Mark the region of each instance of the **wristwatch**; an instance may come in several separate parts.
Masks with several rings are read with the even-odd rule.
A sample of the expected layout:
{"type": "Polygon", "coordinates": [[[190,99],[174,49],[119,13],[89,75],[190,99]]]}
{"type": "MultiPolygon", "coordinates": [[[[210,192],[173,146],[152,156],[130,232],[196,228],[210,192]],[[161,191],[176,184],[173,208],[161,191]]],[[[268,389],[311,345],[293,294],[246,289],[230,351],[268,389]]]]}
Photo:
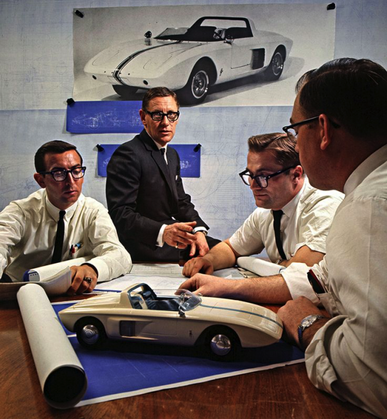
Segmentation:
{"type": "Polygon", "coordinates": [[[303,345],[302,338],[304,330],[308,328],[314,324],[317,320],[324,318],[324,316],[317,314],[311,314],[313,315],[309,315],[302,320],[298,328],[298,334],[299,346],[303,349],[303,345]]]}

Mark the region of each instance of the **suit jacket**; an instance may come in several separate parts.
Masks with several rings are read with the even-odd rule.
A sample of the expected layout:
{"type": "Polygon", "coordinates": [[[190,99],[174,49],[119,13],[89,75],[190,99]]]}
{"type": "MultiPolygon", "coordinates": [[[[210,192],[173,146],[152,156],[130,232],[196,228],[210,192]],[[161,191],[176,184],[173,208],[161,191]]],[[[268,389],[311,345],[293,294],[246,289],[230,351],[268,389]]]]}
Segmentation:
{"type": "Polygon", "coordinates": [[[176,222],[196,221],[198,226],[208,227],[199,216],[192,203],[189,195],[185,193],[180,173],[180,159],[178,154],[172,147],[167,147],[168,166],[154,142],[144,130],[133,139],[119,146],[112,156],[107,168],[107,174],[106,193],[109,212],[116,227],[120,240],[131,255],[133,260],[142,261],[153,260],[175,261],[179,259],[179,250],[165,244],[162,248],[155,245],[159,231],[163,224],[172,224],[176,222]]]}

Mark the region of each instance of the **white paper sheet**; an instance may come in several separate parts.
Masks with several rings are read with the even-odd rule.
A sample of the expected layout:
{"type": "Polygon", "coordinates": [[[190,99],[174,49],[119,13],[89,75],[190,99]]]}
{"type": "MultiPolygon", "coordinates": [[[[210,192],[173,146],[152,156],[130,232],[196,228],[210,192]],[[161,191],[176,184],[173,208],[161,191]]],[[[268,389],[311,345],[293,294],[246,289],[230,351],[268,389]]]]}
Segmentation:
{"type": "Polygon", "coordinates": [[[29,283],[19,289],[17,298],[40,383],[46,401],[53,407],[60,409],[66,409],[74,406],[82,399],[87,387],[87,378],[84,370],[58,319],[43,288],[36,284],[29,283]]]}

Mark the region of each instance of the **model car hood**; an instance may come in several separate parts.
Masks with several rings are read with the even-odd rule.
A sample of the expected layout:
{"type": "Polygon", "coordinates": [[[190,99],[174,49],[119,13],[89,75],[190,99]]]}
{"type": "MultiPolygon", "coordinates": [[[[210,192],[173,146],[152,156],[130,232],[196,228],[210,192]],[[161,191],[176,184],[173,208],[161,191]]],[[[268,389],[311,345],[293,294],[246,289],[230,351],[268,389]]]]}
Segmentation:
{"type": "Polygon", "coordinates": [[[160,57],[163,56],[169,59],[172,54],[178,54],[189,49],[197,47],[198,43],[161,40],[150,39],[149,43],[143,40],[131,41],[112,46],[102,51],[90,60],[86,66],[92,65],[90,66],[100,67],[107,64],[117,68],[121,63],[128,62],[132,59],[145,53],[146,51],[148,57],[156,56],[160,57]]]}
{"type": "Polygon", "coordinates": [[[104,294],[86,299],[75,304],[69,307],[66,311],[75,311],[80,310],[82,311],[86,309],[92,309],[97,306],[106,305],[115,305],[119,303],[120,299],[120,293],[110,292],[104,293],[104,294]]]}

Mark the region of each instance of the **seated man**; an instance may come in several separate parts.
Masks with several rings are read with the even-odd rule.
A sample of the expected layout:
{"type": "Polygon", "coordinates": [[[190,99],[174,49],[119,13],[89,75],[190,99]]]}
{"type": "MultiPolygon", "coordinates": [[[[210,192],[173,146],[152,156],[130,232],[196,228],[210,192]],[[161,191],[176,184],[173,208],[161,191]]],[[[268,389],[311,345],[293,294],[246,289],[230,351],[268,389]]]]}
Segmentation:
{"type": "Polygon", "coordinates": [[[215,244],[219,241],[206,236],[209,228],[200,217],[193,204],[189,195],[185,193],[180,173],[180,161],[178,153],[168,144],[174,136],[179,116],[179,106],[176,94],[164,86],[148,90],[144,97],[140,114],[144,129],[139,135],[117,148],[108,165],[107,172],[106,194],[109,212],[117,229],[120,240],[131,255],[134,261],[170,261],[174,262],[191,257],[197,253],[203,255],[215,244]],[[188,248],[189,255],[182,256],[180,250],[188,248]]]}
{"type": "Polygon", "coordinates": [[[94,199],[83,196],[81,192],[86,168],[82,166],[82,158],[74,146],[59,139],[47,143],[40,147],[35,156],[35,166],[37,171],[34,175],[36,182],[43,188],[24,199],[11,202],[0,214],[0,277],[2,282],[21,281],[24,273],[30,269],[83,256],[93,256],[88,262],[80,266],[72,266],[72,284],[68,291],[69,294],[91,292],[98,281],[105,281],[130,272],[132,264],[130,256],[118,240],[115,228],[106,209],[94,199]]]}
{"type": "MultiPolygon", "coordinates": [[[[248,139],[248,148],[247,169],[240,174],[245,184],[250,186],[254,196],[257,208],[231,237],[214,247],[205,256],[192,259],[184,265],[183,274],[190,277],[200,272],[210,274],[215,270],[234,266],[238,257],[260,253],[264,248],[270,260],[285,267],[294,262],[303,262],[310,266],[320,261],[325,253],[325,241],[335,212],[342,199],[342,194],[334,191],[322,191],[312,187],[304,174],[296,149],[296,139],[285,134],[274,133],[254,136],[248,139]],[[281,217],[277,221],[278,213],[281,217]]],[[[259,302],[286,302],[275,299],[269,280],[267,289],[263,279],[259,279],[262,286],[259,302]]],[[[294,280],[288,285],[290,290],[296,292],[303,285],[294,280]]],[[[207,280],[220,281],[214,277],[208,277],[207,280]]],[[[200,274],[191,280],[198,280],[200,274]]],[[[305,278],[301,277],[300,282],[305,282],[305,278]]]]}
{"type": "MultiPolygon", "coordinates": [[[[323,189],[335,189],[345,193],[345,198],[337,210],[327,240],[326,257],[311,269],[304,263],[293,263],[284,272],[288,278],[310,275],[314,300],[302,297],[289,301],[277,312],[283,323],[286,336],[305,350],[306,367],[309,379],[318,388],[336,397],[354,404],[381,418],[387,418],[387,380],[386,357],[387,335],[386,259],[387,223],[387,139],[385,123],[387,119],[387,71],[381,65],[366,59],[341,58],[327,63],[302,78],[291,116],[291,125],[284,127],[284,131],[296,133],[301,162],[313,185],[323,189]],[[322,304],[329,315],[319,310],[313,302],[322,304]]],[[[242,280],[234,281],[228,280],[227,295],[232,298],[260,301],[259,281],[242,280]]],[[[224,293],[224,283],[209,288],[212,284],[204,284],[199,281],[183,286],[205,294],[224,293]]]]}

